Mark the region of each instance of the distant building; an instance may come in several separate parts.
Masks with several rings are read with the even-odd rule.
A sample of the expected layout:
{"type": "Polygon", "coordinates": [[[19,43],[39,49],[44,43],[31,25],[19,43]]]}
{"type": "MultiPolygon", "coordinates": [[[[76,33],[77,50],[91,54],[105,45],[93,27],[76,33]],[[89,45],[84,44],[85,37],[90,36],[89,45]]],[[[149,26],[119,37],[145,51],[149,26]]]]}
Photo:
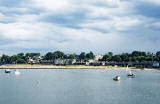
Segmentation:
{"type": "Polygon", "coordinates": [[[94,63],[96,61],[92,59],[91,59],[87,61],[90,63],[94,63]]]}
{"type": "Polygon", "coordinates": [[[72,65],[76,63],[76,59],[66,59],[65,62],[66,65],[72,65]]]}
{"type": "Polygon", "coordinates": [[[43,58],[40,56],[36,56],[32,57],[28,56],[27,59],[28,59],[28,63],[31,64],[39,64],[43,58]]]}
{"type": "Polygon", "coordinates": [[[158,62],[154,62],[152,66],[155,67],[159,67],[159,63],[158,62]]]}
{"type": "Polygon", "coordinates": [[[53,64],[55,63],[51,60],[41,60],[41,64],[53,64]]]}
{"type": "Polygon", "coordinates": [[[71,65],[75,64],[76,63],[76,59],[69,59],[68,62],[69,60],[68,64],[71,65]]]}
{"type": "Polygon", "coordinates": [[[86,65],[86,62],[76,62],[75,65],[86,65]]]}
{"type": "Polygon", "coordinates": [[[60,59],[56,59],[55,61],[54,59],[54,64],[57,65],[64,65],[66,62],[66,60],[60,59]]]}
{"type": "Polygon", "coordinates": [[[97,61],[103,58],[103,55],[96,55],[94,59],[95,60],[97,61]]]}

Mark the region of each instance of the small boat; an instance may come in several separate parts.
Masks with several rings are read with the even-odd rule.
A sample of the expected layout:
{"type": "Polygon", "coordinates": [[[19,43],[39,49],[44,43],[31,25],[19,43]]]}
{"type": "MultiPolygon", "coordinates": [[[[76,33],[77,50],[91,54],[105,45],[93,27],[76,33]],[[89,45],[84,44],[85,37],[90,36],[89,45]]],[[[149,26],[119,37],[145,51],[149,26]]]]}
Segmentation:
{"type": "Polygon", "coordinates": [[[128,77],[132,77],[132,78],[136,77],[136,74],[135,74],[130,71],[128,75],[128,77]]]}
{"type": "Polygon", "coordinates": [[[115,76],[117,77],[113,78],[113,80],[118,81],[120,81],[120,76],[115,76]]]}
{"type": "Polygon", "coordinates": [[[15,70],[15,75],[20,75],[20,72],[17,70],[15,70]]]}
{"type": "Polygon", "coordinates": [[[136,74],[132,73],[127,75],[129,76],[127,77],[132,77],[132,78],[136,77],[136,74]]]}
{"type": "MultiPolygon", "coordinates": [[[[132,77],[132,78],[136,77],[136,74],[132,73],[130,69],[129,72],[127,75],[128,77],[132,77]]],[[[126,72],[128,72],[128,68],[129,69],[127,64],[126,72]]]]}
{"type": "Polygon", "coordinates": [[[12,71],[10,69],[6,69],[5,72],[6,73],[10,73],[12,71]]]}

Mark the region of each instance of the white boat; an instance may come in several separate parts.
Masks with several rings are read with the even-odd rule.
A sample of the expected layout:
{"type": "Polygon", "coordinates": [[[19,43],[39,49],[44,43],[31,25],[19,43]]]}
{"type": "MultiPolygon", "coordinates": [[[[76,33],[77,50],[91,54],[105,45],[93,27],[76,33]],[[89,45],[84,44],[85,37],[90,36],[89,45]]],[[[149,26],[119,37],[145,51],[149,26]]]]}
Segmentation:
{"type": "Polygon", "coordinates": [[[128,70],[128,64],[126,68],[126,74],[128,70]]]}
{"type": "Polygon", "coordinates": [[[113,80],[118,81],[120,81],[120,76],[115,76],[117,77],[113,78],[113,80]]]}
{"type": "Polygon", "coordinates": [[[20,75],[21,73],[17,70],[15,70],[15,75],[20,75]]]}
{"type": "Polygon", "coordinates": [[[129,72],[128,71],[128,66],[127,64],[126,73],[127,71],[129,73],[127,75],[128,77],[132,77],[132,78],[136,77],[136,74],[132,73],[130,69],[129,72]]]}
{"type": "Polygon", "coordinates": [[[6,73],[10,73],[12,71],[10,69],[6,69],[5,72],[6,73]]]}
{"type": "Polygon", "coordinates": [[[132,73],[130,73],[129,72],[128,77],[132,77],[132,78],[136,77],[136,74],[132,73]]]}

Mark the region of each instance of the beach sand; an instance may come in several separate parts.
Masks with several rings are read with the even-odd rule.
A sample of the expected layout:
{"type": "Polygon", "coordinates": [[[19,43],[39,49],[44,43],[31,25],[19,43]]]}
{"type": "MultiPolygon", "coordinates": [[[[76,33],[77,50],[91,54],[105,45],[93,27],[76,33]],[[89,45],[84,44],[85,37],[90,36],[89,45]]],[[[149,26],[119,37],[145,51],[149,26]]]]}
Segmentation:
{"type": "MultiPolygon", "coordinates": [[[[64,66],[52,65],[46,65],[36,64],[32,65],[28,64],[16,64],[18,65],[12,64],[5,64],[7,65],[2,65],[1,64],[0,69],[105,69],[112,70],[110,69],[115,70],[125,70],[126,68],[127,67],[122,67],[116,66],[118,67],[110,66],[95,66],[81,65],[68,65],[64,66]]],[[[129,67],[130,70],[154,70],[150,68],[150,69],[147,68],[141,69],[133,67],[129,67]]]]}

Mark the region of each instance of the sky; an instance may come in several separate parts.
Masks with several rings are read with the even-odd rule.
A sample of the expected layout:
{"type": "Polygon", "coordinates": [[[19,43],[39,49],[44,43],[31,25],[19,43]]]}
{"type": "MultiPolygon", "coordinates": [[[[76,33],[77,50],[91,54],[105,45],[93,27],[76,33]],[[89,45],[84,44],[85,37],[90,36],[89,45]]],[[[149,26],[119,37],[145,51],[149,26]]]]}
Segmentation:
{"type": "Polygon", "coordinates": [[[57,50],[62,51],[66,53],[74,53],[87,52],[91,51],[97,54],[111,52],[116,53],[131,52],[135,50],[150,52],[155,52],[160,50],[160,11],[160,0],[0,0],[0,54],[12,54],[22,52],[37,52],[44,53],[57,50]]]}

